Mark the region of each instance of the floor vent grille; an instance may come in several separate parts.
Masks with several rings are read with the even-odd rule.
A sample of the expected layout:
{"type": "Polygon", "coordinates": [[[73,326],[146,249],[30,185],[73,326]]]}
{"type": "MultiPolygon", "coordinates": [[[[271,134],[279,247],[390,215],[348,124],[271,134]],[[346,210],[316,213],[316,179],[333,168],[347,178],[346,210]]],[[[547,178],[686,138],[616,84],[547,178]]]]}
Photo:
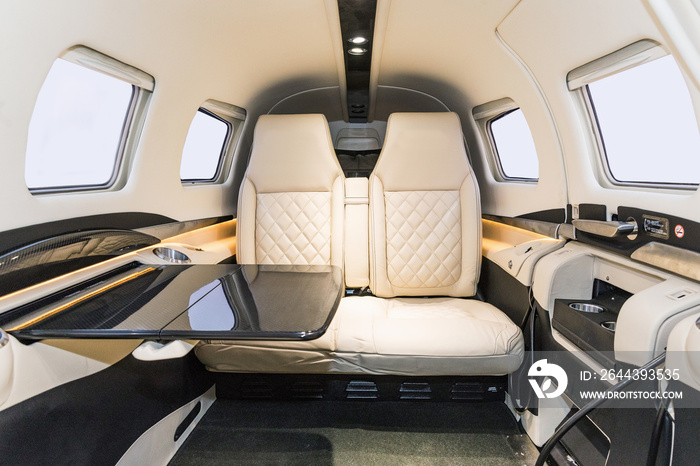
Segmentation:
{"type": "Polygon", "coordinates": [[[315,382],[297,382],[293,384],[291,391],[292,398],[299,399],[323,399],[325,390],[322,384],[315,382]]]}
{"type": "Polygon", "coordinates": [[[241,386],[240,393],[241,398],[250,399],[269,399],[273,398],[274,392],[273,387],[270,383],[263,381],[247,381],[241,386]]]}
{"type": "Polygon", "coordinates": [[[347,385],[345,390],[347,399],[378,399],[379,395],[377,386],[375,382],[367,381],[350,381],[347,385]]]}
{"type": "Polygon", "coordinates": [[[402,400],[428,400],[432,399],[432,390],[430,384],[425,382],[417,383],[419,382],[403,382],[399,389],[399,398],[402,400]]]}
{"type": "Polygon", "coordinates": [[[475,382],[459,382],[454,384],[451,389],[450,396],[451,400],[482,400],[486,398],[485,393],[492,387],[486,387],[483,383],[475,382]]]}

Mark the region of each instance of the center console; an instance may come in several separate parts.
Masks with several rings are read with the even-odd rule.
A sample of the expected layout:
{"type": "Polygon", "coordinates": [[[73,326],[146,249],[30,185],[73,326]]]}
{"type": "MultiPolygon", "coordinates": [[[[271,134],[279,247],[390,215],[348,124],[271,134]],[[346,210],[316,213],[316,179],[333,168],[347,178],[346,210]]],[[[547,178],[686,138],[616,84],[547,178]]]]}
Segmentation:
{"type": "Polygon", "coordinates": [[[612,368],[615,362],[612,357],[618,318],[622,307],[632,294],[616,286],[598,279],[593,279],[592,299],[556,299],[552,321],[552,327],[575,345],[585,351],[599,363],[605,367],[612,368]]]}

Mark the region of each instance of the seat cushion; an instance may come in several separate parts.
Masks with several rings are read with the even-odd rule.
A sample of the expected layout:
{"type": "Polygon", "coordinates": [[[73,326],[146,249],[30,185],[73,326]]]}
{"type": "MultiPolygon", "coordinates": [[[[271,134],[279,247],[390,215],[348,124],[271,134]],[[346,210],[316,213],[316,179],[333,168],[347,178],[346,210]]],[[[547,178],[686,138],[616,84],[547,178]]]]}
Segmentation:
{"type": "Polygon", "coordinates": [[[337,317],[331,323],[327,331],[319,339],[302,341],[287,341],[245,340],[233,341],[225,340],[201,341],[195,349],[195,354],[208,369],[217,372],[262,373],[331,373],[338,372],[337,364],[333,355],[336,344],[337,322],[337,317]]]}
{"type": "Polygon", "coordinates": [[[474,300],[450,298],[405,298],[387,299],[372,297],[348,297],[342,299],[337,312],[326,333],[320,339],[305,341],[210,341],[200,343],[195,350],[198,357],[210,370],[228,372],[286,373],[329,373],[395,375],[504,375],[517,369],[522,362],[524,345],[521,330],[500,311],[489,304],[474,300]]]}
{"type": "Polygon", "coordinates": [[[490,304],[474,300],[454,298],[403,298],[385,299],[373,297],[351,297],[343,300],[337,319],[337,337],[336,356],[350,365],[363,368],[365,373],[417,375],[500,375],[510,373],[519,367],[523,358],[524,343],[521,331],[507,316],[490,304]]]}

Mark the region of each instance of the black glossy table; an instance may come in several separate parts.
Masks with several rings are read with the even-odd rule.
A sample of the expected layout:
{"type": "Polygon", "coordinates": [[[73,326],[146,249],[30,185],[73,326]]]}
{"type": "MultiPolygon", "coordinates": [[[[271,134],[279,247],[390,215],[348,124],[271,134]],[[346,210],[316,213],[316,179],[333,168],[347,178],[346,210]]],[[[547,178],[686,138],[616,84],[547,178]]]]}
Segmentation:
{"type": "Polygon", "coordinates": [[[19,339],[30,340],[50,338],[130,338],[164,340],[189,339],[214,339],[221,340],[244,339],[306,340],[320,337],[329,326],[344,290],[340,268],[331,266],[253,265],[224,264],[216,265],[178,265],[152,266],[133,264],[130,268],[109,277],[43,300],[13,312],[13,320],[3,325],[4,329],[19,339]]]}

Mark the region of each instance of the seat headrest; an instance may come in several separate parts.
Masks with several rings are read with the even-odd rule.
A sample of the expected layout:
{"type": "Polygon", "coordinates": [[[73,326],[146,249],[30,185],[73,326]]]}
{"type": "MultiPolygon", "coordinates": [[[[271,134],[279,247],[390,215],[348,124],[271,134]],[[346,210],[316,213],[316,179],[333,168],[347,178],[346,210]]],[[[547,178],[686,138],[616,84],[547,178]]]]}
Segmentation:
{"type": "Polygon", "coordinates": [[[385,142],[373,174],[380,178],[386,189],[401,190],[458,189],[465,177],[471,172],[464,142],[460,120],[456,113],[393,113],[388,120],[385,142]]]}
{"type": "Polygon", "coordinates": [[[250,160],[246,175],[254,184],[258,192],[325,191],[342,172],[334,151],[328,124],[325,116],[318,114],[303,114],[301,115],[264,115],[259,117],[254,132],[254,138],[250,160]]]}

